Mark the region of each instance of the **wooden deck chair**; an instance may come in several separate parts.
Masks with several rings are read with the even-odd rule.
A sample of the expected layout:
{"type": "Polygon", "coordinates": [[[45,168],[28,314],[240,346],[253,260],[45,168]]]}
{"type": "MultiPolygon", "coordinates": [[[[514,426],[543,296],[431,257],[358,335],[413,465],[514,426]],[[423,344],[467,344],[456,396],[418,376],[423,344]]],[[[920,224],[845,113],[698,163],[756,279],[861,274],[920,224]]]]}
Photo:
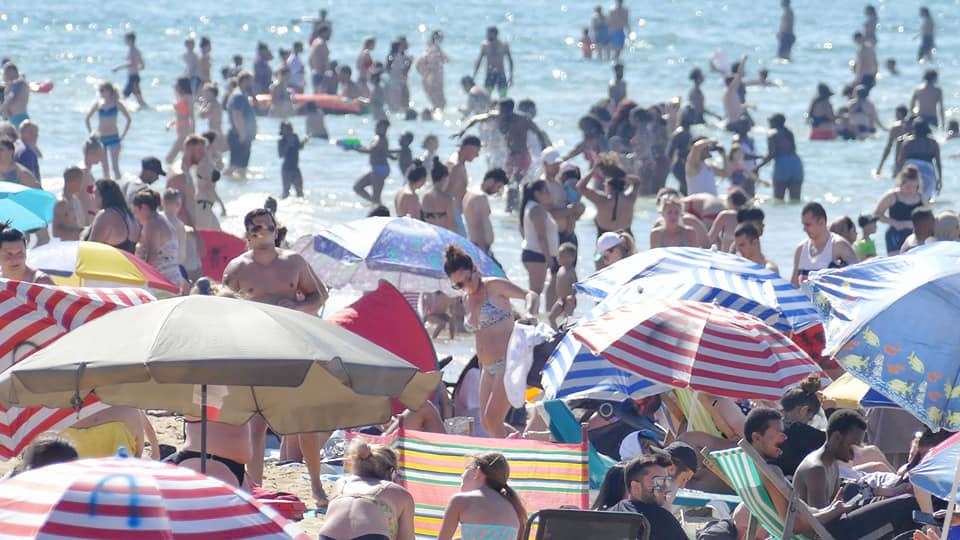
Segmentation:
{"type": "Polygon", "coordinates": [[[741,440],[736,448],[709,453],[708,459],[719,467],[750,513],[747,538],[755,538],[758,523],[774,538],[780,540],[807,540],[808,537],[794,533],[797,517],[802,517],[810,526],[819,540],[834,540],[833,536],[815,519],[807,506],[800,501],[792,487],[779,475],[772,472],[759,454],[749,443],[741,440]],[[787,502],[787,516],[781,516],[773,502],[767,489],[768,485],[777,491],[787,502]]]}
{"type": "Polygon", "coordinates": [[[531,515],[528,519],[523,537],[527,540],[584,540],[592,538],[608,540],[649,540],[651,535],[651,525],[643,514],[620,512],[605,512],[563,509],[545,509],[531,515]],[[532,539],[530,534],[537,531],[532,539]]]}

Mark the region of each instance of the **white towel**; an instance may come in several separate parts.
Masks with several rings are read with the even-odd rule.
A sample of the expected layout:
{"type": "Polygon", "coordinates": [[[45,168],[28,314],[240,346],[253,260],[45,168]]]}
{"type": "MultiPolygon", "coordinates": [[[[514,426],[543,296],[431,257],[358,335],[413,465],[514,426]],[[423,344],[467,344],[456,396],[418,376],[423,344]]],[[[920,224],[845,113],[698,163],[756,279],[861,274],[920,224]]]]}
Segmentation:
{"type": "Polygon", "coordinates": [[[515,324],[508,344],[504,377],[504,385],[508,400],[515,409],[525,406],[525,395],[527,387],[526,380],[533,362],[533,353],[534,347],[552,338],[554,331],[542,322],[535,326],[520,324],[515,324]]]}

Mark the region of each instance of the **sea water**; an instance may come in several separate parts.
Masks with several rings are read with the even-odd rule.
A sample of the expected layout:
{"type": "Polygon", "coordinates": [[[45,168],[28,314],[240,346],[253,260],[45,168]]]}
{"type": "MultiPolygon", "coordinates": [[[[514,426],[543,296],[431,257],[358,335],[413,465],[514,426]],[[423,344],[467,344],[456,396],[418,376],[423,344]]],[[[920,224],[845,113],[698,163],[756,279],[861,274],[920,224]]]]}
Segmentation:
{"type": "MultiPolygon", "coordinates": [[[[29,114],[41,127],[43,186],[58,192],[64,167],[80,161],[85,115],[97,97],[96,85],[105,78],[122,88],[127,72],[110,70],[125,61],[124,32],[135,31],[147,66],[141,75],[145,100],[154,108],[133,112],[133,124],[123,146],[121,164],[125,178],[138,174],[140,158],[150,155],[164,158],[175,136],[163,126],[172,118],[173,82],[183,69],[184,38],[207,36],[213,41],[214,79],[235,53],[243,55],[245,67],[250,70],[257,41],[266,42],[273,51],[309,37],[311,24],[295,22],[325,7],[333,24],[332,58],[353,67],[364,36],[376,37],[375,59],[384,60],[391,40],[406,35],[412,57],[420,56],[433,29],[445,34],[447,111],[442,119],[430,122],[394,120],[389,135],[392,147],[403,130],[415,133],[415,156],[424,135],[438,134],[444,159],[456,149],[449,135],[458,129],[464,96],[458,78],[471,72],[487,26],[496,25],[512,50],[517,72],[510,97],[536,100],[539,124],[565,152],[580,139],[576,123],[592,103],[605,96],[612,71],[609,62],[583,61],[577,43],[596,3],[580,0],[490,0],[482,2],[413,0],[291,1],[272,3],[249,0],[225,2],[128,2],[79,0],[13,1],[0,4],[0,56],[12,58],[31,81],[53,80],[56,88],[48,95],[32,95],[29,114]]],[[[791,64],[775,60],[779,2],[774,0],[628,2],[633,40],[623,55],[629,97],[644,106],[688,94],[688,71],[696,66],[708,73],[708,62],[719,52],[731,61],[748,54],[747,79],[755,79],[759,68],[766,67],[777,86],[748,88],[758,150],[764,151],[766,118],[776,112],[785,113],[805,166],[804,201],[822,201],[831,219],[871,212],[881,194],[892,186],[888,164],[882,177],[871,176],[885,142],[884,132],[867,141],[810,142],[803,116],[819,82],[828,83],[835,92],[834,107],[841,107],[840,88],[851,81],[852,32],[862,29],[864,3],[810,0],[795,3],[797,40],[791,64]]],[[[902,73],[897,78],[882,72],[872,96],[884,125],[891,124],[894,106],[907,103],[925,68],[939,68],[949,116],[960,104],[957,84],[960,17],[960,0],[917,1],[874,2],[879,14],[878,62],[895,57],[902,73]],[[933,66],[915,63],[920,5],[929,5],[937,23],[937,52],[933,66]]],[[[306,198],[280,201],[279,216],[293,239],[338,222],[364,217],[368,210],[351,191],[354,180],[368,171],[366,157],[314,138],[300,154],[306,198]]],[[[276,149],[278,119],[258,118],[259,134],[253,146],[250,175],[246,181],[222,180],[217,187],[229,210],[223,228],[238,235],[242,230],[242,215],[280,192],[280,163],[276,149]]],[[[759,188],[767,218],[762,248],[789,275],[794,247],[805,238],[800,225],[800,205],[772,202],[769,188],[759,188]]],[[[525,285],[528,278],[520,262],[520,240],[516,218],[504,213],[502,201],[494,201],[495,252],[511,278],[525,285]]],[[[944,143],[944,187],[936,205],[939,210],[953,208],[959,192],[956,169],[960,142],[944,143]]],[[[368,117],[326,116],[331,140],[346,137],[372,138],[373,125],[368,117]]],[[[578,226],[581,278],[592,272],[595,231],[589,212],[578,226]]],[[[652,200],[639,201],[633,226],[640,249],[645,249],[655,210],[652,200]]],[[[710,73],[704,86],[708,108],[721,113],[722,79],[710,73]]],[[[411,69],[410,84],[415,110],[427,106],[419,76],[411,69]]],[[[394,165],[383,196],[388,208],[402,180],[394,165]]],[[[486,165],[482,156],[469,167],[473,185],[477,185],[486,165]]],[[[713,125],[698,130],[728,145],[730,137],[713,125]]],[[[293,119],[297,133],[304,135],[303,118],[293,119]]],[[[760,174],[769,180],[772,164],[760,174]]],[[[882,252],[882,226],[876,240],[882,252]]]]}

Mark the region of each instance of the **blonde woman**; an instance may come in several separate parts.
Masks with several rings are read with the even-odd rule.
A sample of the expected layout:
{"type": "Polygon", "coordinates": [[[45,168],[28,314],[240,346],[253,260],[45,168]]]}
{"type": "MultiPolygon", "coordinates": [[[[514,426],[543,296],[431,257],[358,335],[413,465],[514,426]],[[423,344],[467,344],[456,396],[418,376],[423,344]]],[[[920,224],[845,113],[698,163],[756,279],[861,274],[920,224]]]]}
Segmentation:
{"type": "Polygon", "coordinates": [[[121,173],[119,167],[119,156],[121,148],[121,142],[125,137],[131,125],[131,117],[127,109],[119,99],[118,91],[112,83],[104,82],[98,86],[98,99],[93,105],[85,118],[86,127],[89,133],[98,135],[106,153],[102,163],[104,178],[111,179],[111,166],[116,179],[121,180],[121,173]],[[98,125],[95,133],[91,128],[91,119],[95,113],[98,119],[98,125]],[[126,122],[122,134],[119,130],[118,115],[122,115],[126,122]]]}
{"type": "Polygon", "coordinates": [[[439,534],[438,540],[452,540],[459,525],[462,540],[521,540],[527,515],[520,497],[508,484],[510,472],[509,465],[505,457],[499,453],[491,452],[472,457],[462,476],[460,493],[452,497],[445,511],[439,534]]]}
{"type": "Polygon", "coordinates": [[[683,202],[678,196],[669,195],[660,199],[659,210],[662,222],[654,226],[650,233],[650,248],[667,247],[682,247],[689,246],[698,247],[696,231],[683,223],[683,202]]]}
{"type": "Polygon", "coordinates": [[[367,443],[361,440],[355,440],[348,449],[346,459],[346,469],[349,475],[338,483],[335,494],[330,499],[323,527],[320,532],[319,540],[414,540],[414,499],[408,491],[393,481],[397,468],[397,457],[394,451],[385,446],[367,443]]]}

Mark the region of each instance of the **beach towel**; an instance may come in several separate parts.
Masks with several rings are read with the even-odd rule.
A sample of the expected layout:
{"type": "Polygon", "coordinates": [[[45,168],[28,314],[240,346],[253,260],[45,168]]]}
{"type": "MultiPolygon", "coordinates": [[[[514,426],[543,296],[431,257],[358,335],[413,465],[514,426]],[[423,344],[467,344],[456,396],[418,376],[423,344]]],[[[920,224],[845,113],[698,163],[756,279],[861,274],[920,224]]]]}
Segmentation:
{"type": "MultiPolygon", "coordinates": [[[[70,330],[115,310],[156,300],[151,294],[142,289],[82,288],[52,286],[8,280],[0,278],[0,370],[5,369],[55,340],[70,330]]],[[[38,407],[21,408],[0,406],[0,459],[9,459],[16,456],[41,433],[48,431],[60,432],[79,420],[105,409],[107,405],[99,402],[93,394],[88,394],[79,411],[38,407]]]]}
{"type": "Polygon", "coordinates": [[[372,438],[374,442],[391,445],[397,452],[399,460],[398,471],[400,482],[411,494],[416,502],[415,517],[415,535],[418,540],[428,540],[437,538],[447,503],[459,490],[462,475],[469,456],[492,451],[503,453],[510,465],[510,484],[519,494],[529,515],[540,509],[566,507],[586,509],[589,503],[587,453],[585,444],[560,444],[530,440],[496,439],[429,433],[403,429],[402,427],[389,436],[372,438]]]}
{"type": "Polygon", "coordinates": [[[531,325],[515,324],[507,348],[504,384],[508,400],[513,408],[520,408],[524,406],[526,401],[527,377],[533,364],[535,347],[547,341],[553,337],[553,331],[547,326],[541,323],[535,326],[531,325]]]}
{"type": "MultiPolygon", "coordinates": [[[[564,443],[582,444],[584,432],[582,427],[573,414],[562,400],[550,400],[543,403],[543,407],[549,418],[549,427],[554,440],[564,443]]],[[[590,489],[599,489],[608,471],[616,462],[612,459],[599,453],[588,441],[590,489]]]]}

